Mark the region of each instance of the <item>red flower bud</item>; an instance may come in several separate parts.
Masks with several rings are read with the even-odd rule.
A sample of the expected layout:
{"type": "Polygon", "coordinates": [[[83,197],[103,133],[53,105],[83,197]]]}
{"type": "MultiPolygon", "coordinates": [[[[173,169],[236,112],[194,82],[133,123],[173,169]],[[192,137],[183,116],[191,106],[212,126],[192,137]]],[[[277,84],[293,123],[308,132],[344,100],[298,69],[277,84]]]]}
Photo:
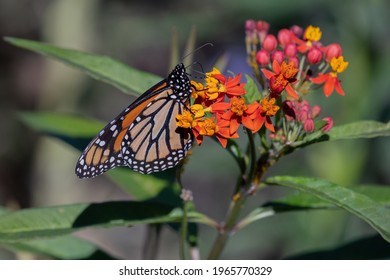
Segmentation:
{"type": "Polygon", "coordinates": [[[256,28],[256,22],[254,20],[250,19],[248,20],[246,20],[245,25],[245,30],[251,32],[255,30],[256,28]]]}
{"type": "Polygon", "coordinates": [[[332,58],[341,56],[342,54],[342,49],[340,45],[336,43],[335,43],[328,45],[325,49],[325,59],[329,62],[332,58]]]}
{"type": "Polygon", "coordinates": [[[326,132],[330,131],[333,125],[333,119],[329,117],[326,117],[321,120],[328,122],[327,123],[323,128],[322,126],[322,131],[326,133],[326,132]]]}
{"type": "Polygon", "coordinates": [[[269,34],[267,35],[266,35],[262,44],[263,49],[269,52],[271,52],[276,49],[277,45],[277,41],[274,35],[270,34],[269,34]]]}
{"type": "Polygon", "coordinates": [[[282,51],[277,50],[273,52],[272,52],[271,56],[271,60],[273,61],[276,60],[279,64],[283,64],[282,63],[284,59],[284,55],[282,51]]]}
{"type": "Polygon", "coordinates": [[[285,45],[284,52],[287,57],[295,57],[297,53],[297,46],[293,43],[287,43],[289,44],[285,45]]]}
{"type": "Polygon", "coordinates": [[[315,64],[319,63],[322,59],[322,54],[321,50],[315,47],[312,47],[308,52],[306,55],[307,59],[310,64],[315,64]]]}
{"type": "Polygon", "coordinates": [[[256,56],[256,60],[259,65],[264,66],[268,65],[270,62],[270,57],[269,52],[268,52],[265,50],[261,50],[257,52],[256,56]]]}
{"type": "Polygon", "coordinates": [[[315,128],[315,125],[313,119],[309,119],[311,118],[308,119],[305,121],[303,126],[305,131],[311,133],[309,132],[313,132],[315,128]]]}
{"type": "Polygon", "coordinates": [[[297,37],[301,37],[303,33],[303,29],[299,26],[297,25],[293,25],[290,29],[291,32],[297,37]]]}
{"type": "Polygon", "coordinates": [[[283,48],[288,44],[291,42],[291,31],[287,29],[281,29],[278,33],[278,38],[279,42],[283,48]]]}
{"type": "Polygon", "coordinates": [[[268,22],[262,21],[257,21],[256,28],[257,29],[260,42],[261,43],[263,42],[265,37],[268,33],[269,28],[270,26],[268,22]]]}
{"type": "Polygon", "coordinates": [[[321,111],[321,110],[320,106],[316,105],[312,107],[311,110],[311,116],[313,119],[320,115],[321,111]]]}

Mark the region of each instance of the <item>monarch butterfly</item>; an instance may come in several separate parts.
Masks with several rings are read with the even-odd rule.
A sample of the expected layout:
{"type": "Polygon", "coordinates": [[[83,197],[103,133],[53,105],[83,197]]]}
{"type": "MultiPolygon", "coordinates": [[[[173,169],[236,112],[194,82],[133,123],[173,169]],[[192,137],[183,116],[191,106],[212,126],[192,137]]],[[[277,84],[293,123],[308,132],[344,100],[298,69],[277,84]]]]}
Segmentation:
{"type": "Polygon", "coordinates": [[[175,166],[183,159],[192,145],[192,135],[187,131],[177,127],[175,117],[185,109],[192,91],[190,82],[184,66],[181,62],[174,69],[167,78],[153,86],[139,97],[99,132],[86,148],[78,160],[75,170],[77,176],[81,178],[91,178],[117,166],[126,166],[135,171],[145,174],[162,171],[175,166]]]}

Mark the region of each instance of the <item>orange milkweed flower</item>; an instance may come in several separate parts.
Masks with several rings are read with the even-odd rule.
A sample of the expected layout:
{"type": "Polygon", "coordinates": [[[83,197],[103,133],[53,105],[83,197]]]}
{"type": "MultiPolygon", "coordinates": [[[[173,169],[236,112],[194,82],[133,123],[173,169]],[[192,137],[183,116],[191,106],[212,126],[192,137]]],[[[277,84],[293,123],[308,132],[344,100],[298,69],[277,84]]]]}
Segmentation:
{"type": "Polygon", "coordinates": [[[328,97],[332,94],[334,90],[341,95],[344,96],[345,94],[341,86],[340,80],[338,78],[338,74],[339,74],[345,71],[348,66],[349,62],[344,61],[343,55],[338,57],[333,57],[330,62],[330,65],[332,69],[332,71],[328,73],[323,74],[321,73],[316,77],[315,78],[311,78],[311,81],[316,84],[320,84],[324,83],[324,93],[326,97],[328,97]]]}
{"type": "Polygon", "coordinates": [[[279,106],[275,105],[276,99],[272,98],[265,97],[260,101],[261,105],[261,109],[260,118],[261,126],[264,124],[266,128],[270,131],[274,133],[275,129],[273,125],[270,117],[274,116],[280,108],[279,106]]]}
{"type": "Polygon", "coordinates": [[[295,76],[299,69],[295,67],[292,61],[287,64],[284,60],[281,65],[274,59],[272,66],[273,72],[269,70],[265,69],[261,69],[262,72],[269,81],[269,88],[272,96],[278,97],[280,93],[284,90],[286,90],[287,94],[291,97],[295,99],[299,99],[299,97],[292,86],[297,80],[296,80],[295,76]]]}
{"type": "Polygon", "coordinates": [[[237,138],[239,137],[237,133],[230,133],[227,123],[223,121],[219,121],[215,122],[215,118],[206,118],[206,119],[198,121],[192,130],[195,138],[198,144],[201,145],[204,136],[215,136],[224,148],[226,148],[228,138],[237,138]]]}
{"type": "Polygon", "coordinates": [[[225,102],[216,103],[211,106],[211,111],[219,115],[221,120],[224,120],[228,122],[229,130],[229,134],[234,134],[238,130],[240,123],[254,133],[260,129],[262,125],[260,118],[261,106],[256,102],[249,104],[245,104],[245,99],[240,97],[232,97],[229,103],[225,102]]]}
{"type": "Polygon", "coordinates": [[[315,27],[311,25],[309,25],[305,30],[303,36],[304,40],[300,39],[294,35],[292,36],[292,40],[297,44],[297,48],[299,52],[304,53],[311,49],[313,45],[318,44],[317,42],[319,42],[322,36],[322,32],[319,27],[315,27]]]}

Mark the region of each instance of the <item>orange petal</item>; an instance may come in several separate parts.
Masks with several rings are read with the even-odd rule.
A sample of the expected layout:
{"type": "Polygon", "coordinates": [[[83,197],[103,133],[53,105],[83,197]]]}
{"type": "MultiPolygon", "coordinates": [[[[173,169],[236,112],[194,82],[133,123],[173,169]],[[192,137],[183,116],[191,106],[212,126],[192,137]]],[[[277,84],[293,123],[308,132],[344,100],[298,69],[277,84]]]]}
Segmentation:
{"type": "Polygon", "coordinates": [[[324,86],[324,92],[326,97],[329,97],[332,93],[334,89],[336,80],[337,80],[337,77],[329,77],[326,82],[324,86]]]}
{"type": "Polygon", "coordinates": [[[262,72],[267,79],[269,79],[277,74],[275,74],[275,73],[269,70],[262,68],[264,69],[261,69],[262,72]]]}
{"type": "Polygon", "coordinates": [[[238,118],[232,118],[230,124],[229,134],[232,135],[238,130],[240,124],[237,119],[238,118]]]}
{"type": "Polygon", "coordinates": [[[217,102],[219,103],[215,103],[211,105],[211,109],[213,113],[217,111],[224,111],[230,108],[231,106],[231,104],[227,102],[217,102]]]}
{"type": "Polygon", "coordinates": [[[279,61],[273,60],[272,67],[273,71],[277,74],[280,74],[281,70],[280,65],[278,62],[279,61]]]}
{"type": "Polygon", "coordinates": [[[326,74],[320,74],[316,77],[315,78],[311,78],[311,81],[316,84],[320,84],[325,82],[330,76],[330,74],[328,73],[326,74]]]}
{"type": "Polygon", "coordinates": [[[275,129],[270,118],[271,117],[266,117],[265,126],[268,130],[274,133],[275,131],[275,129]]]}
{"type": "Polygon", "coordinates": [[[298,100],[299,98],[299,97],[292,86],[289,84],[288,84],[285,89],[288,95],[292,97],[293,98],[298,100]]]}
{"type": "Polygon", "coordinates": [[[240,84],[241,74],[239,74],[233,78],[229,77],[228,81],[226,82],[226,86],[229,87],[230,87],[240,84]]]}
{"type": "Polygon", "coordinates": [[[335,87],[336,91],[337,92],[341,95],[344,96],[345,94],[342,88],[339,80],[337,79],[335,83],[335,87]]]}

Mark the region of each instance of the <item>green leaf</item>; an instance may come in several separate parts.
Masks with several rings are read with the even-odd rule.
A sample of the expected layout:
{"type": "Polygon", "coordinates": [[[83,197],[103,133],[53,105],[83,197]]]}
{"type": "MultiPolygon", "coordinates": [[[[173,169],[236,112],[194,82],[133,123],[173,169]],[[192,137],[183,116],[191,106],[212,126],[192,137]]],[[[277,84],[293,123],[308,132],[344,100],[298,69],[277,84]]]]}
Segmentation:
{"type": "Polygon", "coordinates": [[[21,251],[28,252],[36,254],[45,255],[53,258],[60,259],[114,259],[107,254],[96,247],[96,246],[89,242],[70,235],[66,235],[48,239],[38,239],[26,241],[11,243],[5,243],[2,245],[12,251],[21,251]]]}
{"type": "Polygon", "coordinates": [[[38,131],[44,133],[54,136],[63,136],[77,138],[91,138],[95,136],[103,127],[103,123],[96,121],[88,120],[82,117],[58,113],[50,112],[22,112],[18,114],[19,117],[25,124],[38,131]]]}
{"type": "Polygon", "coordinates": [[[287,259],[302,260],[367,260],[390,259],[390,244],[385,241],[378,235],[375,236],[362,238],[332,249],[327,250],[304,253],[288,257],[287,259]]]}
{"type": "Polygon", "coordinates": [[[81,70],[97,80],[101,80],[114,86],[125,92],[135,92],[139,94],[143,93],[154,84],[155,84],[162,79],[155,75],[137,70],[111,58],[106,56],[101,56],[84,52],[58,47],[48,44],[35,41],[15,38],[10,37],[6,37],[5,40],[13,45],[33,51],[51,57],[81,70]]]}
{"type": "Polygon", "coordinates": [[[390,209],[386,208],[380,203],[363,194],[354,191],[350,188],[343,187],[325,180],[313,178],[282,176],[276,176],[266,180],[265,184],[278,185],[293,188],[313,195],[327,202],[344,209],[362,219],[371,225],[374,229],[378,231],[384,239],[390,242],[390,209]]]}
{"type": "MultiPolygon", "coordinates": [[[[11,242],[41,238],[54,237],[71,233],[82,229],[94,227],[103,227],[132,226],[140,224],[165,223],[173,223],[181,221],[182,211],[163,204],[151,202],[119,201],[114,202],[96,203],[87,203],[50,207],[26,209],[3,215],[0,216],[0,242],[11,242]]],[[[202,223],[215,226],[215,222],[204,215],[193,211],[188,214],[189,221],[202,223]]]]}
{"type": "Polygon", "coordinates": [[[257,100],[259,100],[261,97],[261,93],[260,93],[258,85],[256,83],[249,75],[245,74],[245,75],[247,82],[244,88],[245,88],[246,92],[247,92],[244,96],[247,102],[248,103],[250,104],[257,100]]]}
{"type": "Polygon", "coordinates": [[[327,134],[330,136],[330,141],[339,140],[349,139],[364,138],[371,138],[383,136],[390,136],[390,122],[386,123],[376,122],[377,121],[372,121],[366,120],[368,121],[361,121],[343,125],[333,127],[327,134]]]}
{"type": "MultiPolygon", "coordinates": [[[[315,209],[322,208],[334,208],[335,205],[320,198],[304,192],[298,192],[269,202],[264,205],[266,207],[270,206],[281,209],[283,206],[286,211],[289,206],[291,210],[296,210],[295,208],[315,209]]],[[[390,207],[390,186],[379,186],[356,186],[348,187],[353,191],[365,195],[379,203],[383,206],[386,206],[390,207]]]]}
{"type": "Polygon", "coordinates": [[[135,172],[125,167],[123,168],[116,168],[107,172],[107,175],[119,186],[126,192],[132,196],[137,200],[145,200],[152,199],[155,201],[174,206],[178,206],[182,203],[179,194],[180,192],[179,187],[175,181],[175,169],[170,169],[166,171],[154,174],[147,175],[135,172]]]}

